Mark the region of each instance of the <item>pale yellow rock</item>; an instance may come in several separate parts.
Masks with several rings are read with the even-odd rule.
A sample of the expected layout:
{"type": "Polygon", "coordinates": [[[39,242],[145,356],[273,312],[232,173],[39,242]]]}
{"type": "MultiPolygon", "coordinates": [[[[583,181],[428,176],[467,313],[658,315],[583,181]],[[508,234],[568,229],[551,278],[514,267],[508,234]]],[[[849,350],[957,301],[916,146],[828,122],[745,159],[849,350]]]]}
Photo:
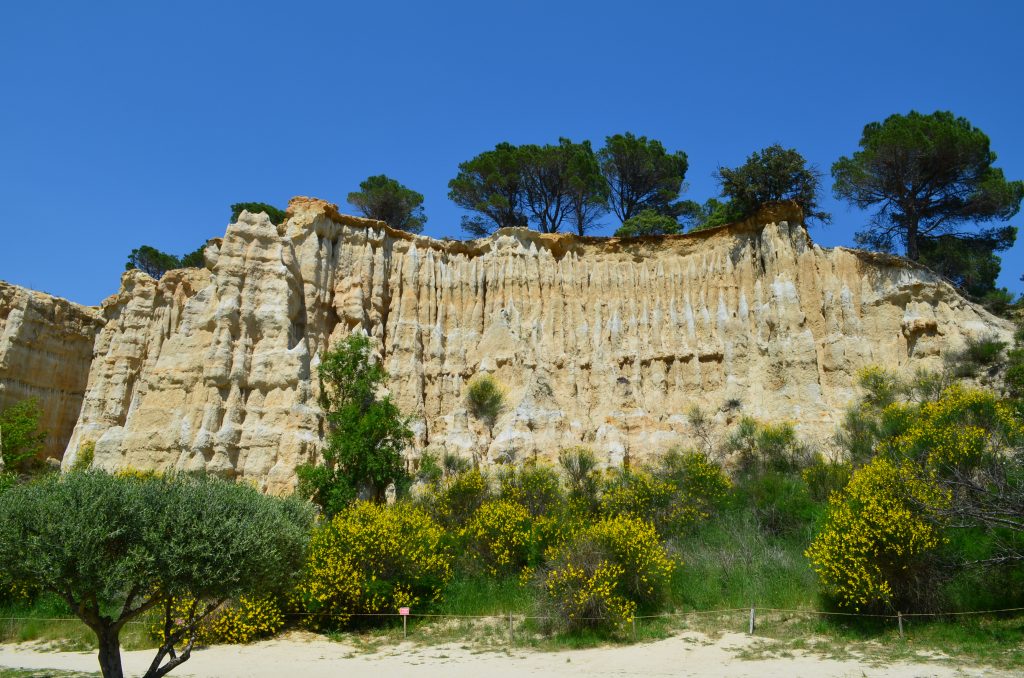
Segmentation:
{"type": "Polygon", "coordinates": [[[942,356],[976,335],[1009,336],[1011,326],[965,300],[937,276],[900,258],[812,244],[795,208],[779,207],[747,222],[686,236],[624,240],[551,235],[512,228],[473,242],[441,241],[396,231],[382,223],[341,215],[327,202],[297,197],[284,224],[276,227],[263,215],[245,213],[206,249],[208,270],[171,271],[159,283],[136,271],[124,274],[121,291],[102,305],[106,323],[98,338],[81,416],[67,445],[66,466],[84,440],[96,442],[96,463],[103,468],[202,469],[253,482],[268,492],[282,493],[294,488],[296,464],[316,459],[324,431],[317,404],[316,366],[325,348],[355,330],[369,335],[390,376],[389,389],[402,410],[416,417],[414,456],[426,447],[489,459],[552,457],[565,446],[588,444],[609,464],[644,458],[689,440],[688,408],[699,404],[722,427],[741,414],[794,422],[803,436],[824,441],[832,434],[843,409],[855,396],[856,370],[874,364],[905,372],[941,366],[942,356]],[[478,372],[490,372],[508,390],[508,407],[490,434],[466,413],[465,386],[478,372]]]}
{"type": "Polygon", "coordinates": [[[42,456],[59,458],[64,452],[68,439],[77,420],[86,386],[94,339],[103,324],[99,309],[80,305],[39,292],[29,290],[0,281],[0,410],[27,398],[36,398],[42,411],[41,429],[48,434],[42,456]]]}

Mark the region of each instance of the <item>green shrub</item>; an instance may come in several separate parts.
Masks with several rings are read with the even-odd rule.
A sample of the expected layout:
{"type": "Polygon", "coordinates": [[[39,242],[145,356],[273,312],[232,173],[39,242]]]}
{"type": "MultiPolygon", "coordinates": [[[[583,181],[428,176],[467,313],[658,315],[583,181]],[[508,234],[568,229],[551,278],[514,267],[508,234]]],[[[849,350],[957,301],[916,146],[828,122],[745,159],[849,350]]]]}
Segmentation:
{"type": "Polygon", "coordinates": [[[549,549],[547,567],[541,579],[542,603],[557,625],[570,629],[589,627],[610,628],[631,620],[635,611],[653,611],[665,600],[671,576],[677,564],[670,558],[651,524],[627,515],[604,519],[583,528],[577,534],[560,546],[549,549]]]}
{"type": "Polygon", "coordinates": [[[43,449],[47,434],[39,428],[42,411],[36,399],[30,398],[15,403],[0,411],[0,450],[5,468],[11,469],[25,469],[37,460],[43,449]]]}
{"type": "Polygon", "coordinates": [[[459,532],[460,541],[474,569],[481,569],[491,576],[505,575],[520,570],[528,564],[533,536],[531,516],[525,507],[513,501],[498,499],[483,503],[459,532]]]}
{"type": "Polygon", "coordinates": [[[416,607],[437,601],[451,575],[452,558],[445,544],[444,531],[425,511],[407,504],[388,506],[358,500],[313,532],[305,573],[295,593],[312,626],[318,628],[338,628],[348,624],[353,614],[394,613],[400,605],[416,607]]]}
{"type": "Polygon", "coordinates": [[[491,375],[483,374],[472,380],[469,384],[466,395],[466,404],[470,413],[487,427],[490,432],[495,424],[505,407],[505,394],[503,389],[491,375]]]}
{"type": "Polygon", "coordinates": [[[75,470],[79,471],[89,469],[93,464],[95,452],[95,443],[91,441],[86,441],[79,446],[70,470],[75,470]]]}
{"type": "Polygon", "coordinates": [[[599,480],[596,457],[591,449],[583,447],[572,447],[559,452],[559,464],[563,472],[568,492],[568,498],[577,510],[589,513],[596,512],[598,503],[599,480]]]}
{"type": "Polygon", "coordinates": [[[437,486],[443,477],[444,471],[436,454],[429,452],[424,452],[421,456],[419,460],[415,476],[416,480],[431,486],[437,486]]]}
{"type": "Polygon", "coordinates": [[[528,462],[521,467],[505,469],[500,476],[500,497],[517,503],[525,507],[534,519],[556,514],[564,499],[558,474],[553,468],[532,462],[528,462]]]}
{"type": "Polygon", "coordinates": [[[806,484],[799,475],[774,471],[767,471],[759,474],[747,476],[737,483],[734,498],[737,506],[750,512],[762,531],[770,535],[798,535],[811,529],[819,513],[818,505],[813,499],[806,484]]]}
{"type": "Polygon", "coordinates": [[[449,528],[460,528],[465,525],[485,501],[491,497],[491,491],[488,480],[478,469],[470,469],[445,479],[429,502],[433,513],[439,522],[449,528]]]}
{"type": "Polygon", "coordinates": [[[849,481],[852,471],[852,463],[832,460],[818,454],[813,462],[803,470],[802,477],[812,500],[816,502],[824,502],[831,494],[844,488],[849,481]]]}
{"type": "Polygon", "coordinates": [[[1006,342],[1001,341],[994,337],[987,337],[973,338],[967,340],[964,352],[964,357],[972,363],[982,367],[989,367],[997,363],[1000,359],[1004,350],[1007,346],[1006,342]]]}
{"type": "Polygon", "coordinates": [[[799,441],[794,428],[790,423],[772,424],[764,424],[750,417],[743,417],[734,431],[730,434],[725,443],[726,452],[734,455],[738,471],[742,474],[772,471],[784,473],[798,471],[808,462],[809,452],[799,441]]]}
{"type": "Polygon", "coordinates": [[[675,487],[678,501],[687,503],[696,520],[702,520],[714,515],[723,503],[731,487],[731,482],[719,465],[715,463],[704,452],[685,451],[670,449],[659,461],[655,475],[675,487]]]}

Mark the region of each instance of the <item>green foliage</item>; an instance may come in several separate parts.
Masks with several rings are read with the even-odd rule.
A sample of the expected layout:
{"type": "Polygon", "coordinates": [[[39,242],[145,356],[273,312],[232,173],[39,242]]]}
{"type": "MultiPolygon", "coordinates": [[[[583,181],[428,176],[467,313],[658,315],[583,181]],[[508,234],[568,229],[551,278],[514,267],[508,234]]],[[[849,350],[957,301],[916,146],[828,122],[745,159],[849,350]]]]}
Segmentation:
{"type": "Polygon", "coordinates": [[[736,208],[732,201],[723,202],[715,198],[710,198],[702,204],[692,200],[680,202],[680,219],[688,228],[690,232],[696,232],[743,220],[744,214],[736,208]]]}
{"type": "Polygon", "coordinates": [[[948,279],[968,295],[977,299],[988,299],[990,303],[1007,305],[1013,301],[1012,294],[1007,302],[1005,298],[1009,293],[1004,290],[997,290],[996,283],[1001,267],[1001,259],[995,253],[1010,249],[1016,241],[1017,229],[1011,225],[1003,228],[988,229],[978,235],[943,235],[919,238],[920,262],[948,279]]]}
{"type": "Polygon", "coordinates": [[[821,175],[814,166],[809,166],[803,156],[794,149],[786,149],[776,143],[750,155],[744,164],[736,168],[719,168],[716,173],[723,196],[727,198],[731,209],[745,217],[755,214],[761,206],[773,202],[793,200],[800,206],[808,220],[817,220],[828,224],[832,216],[821,210],[818,204],[821,175]]]}
{"type": "Polygon", "coordinates": [[[40,422],[42,411],[37,401],[33,397],[15,403],[0,411],[0,447],[4,466],[9,469],[24,468],[39,457],[43,449],[47,435],[45,431],[40,430],[40,422]]]}
{"type": "Polygon", "coordinates": [[[742,474],[753,474],[769,471],[781,473],[791,473],[799,470],[809,461],[809,452],[800,442],[792,425],[788,423],[774,424],[764,424],[750,417],[743,417],[737,426],[727,439],[724,446],[726,452],[735,456],[737,469],[742,474]]]}
{"type": "Polygon", "coordinates": [[[615,628],[632,620],[636,612],[654,609],[665,599],[672,573],[677,565],[668,555],[652,525],[629,516],[602,519],[583,528],[572,538],[560,546],[549,549],[547,567],[541,578],[542,604],[557,625],[571,630],[585,628],[615,628]]]}
{"type": "Polygon", "coordinates": [[[304,464],[298,467],[299,492],[319,505],[328,516],[334,515],[364,492],[377,502],[384,501],[386,488],[393,482],[401,493],[409,482],[404,465],[403,452],[413,438],[407,422],[390,398],[377,395],[387,378],[383,367],[371,360],[369,339],[363,335],[355,334],[349,336],[322,357],[318,370],[320,389],[320,404],[328,425],[328,432],[321,465],[304,464]]]}
{"type": "Polygon", "coordinates": [[[736,485],[732,500],[737,508],[749,513],[761,532],[770,536],[805,535],[819,516],[819,506],[810,493],[809,487],[800,474],[767,468],[743,477],[736,485]]]}
{"type": "Polygon", "coordinates": [[[522,467],[506,469],[500,476],[500,498],[518,503],[524,507],[534,519],[556,515],[564,498],[557,472],[551,467],[534,463],[526,463],[522,467]]]}
{"type": "Polygon", "coordinates": [[[311,516],[304,504],[265,496],[248,486],[205,477],[190,478],[172,475],[118,477],[95,471],[48,475],[0,494],[0,562],[10,580],[59,595],[83,621],[95,631],[100,642],[100,662],[105,676],[121,676],[118,637],[122,624],[154,607],[162,608],[175,597],[201,600],[185,623],[164,639],[153,666],[157,666],[176,644],[186,645],[164,668],[189,658],[191,630],[224,601],[245,594],[263,594],[285,589],[301,568],[311,516]]]}
{"type": "Polygon", "coordinates": [[[194,251],[179,257],[175,255],[163,252],[147,245],[134,249],[129,255],[125,266],[125,270],[139,269],[151,277],[158,280],[169,270],[184,268],[200,268],[205,267],[205,244],[194,251]]]}
{"type": "Polygon", "coordinates": [[[969,337],[964,350],[964,357],[971,362],[981,367],[990,367],[1001,361],[1004,349],[1008,346],[1006,343],[994,337],[969,337]]]}
{"type": "Polygon", "coordinates": [[[483,423],[488,429],[492,430],[498,418],[505,409],[505,392],[495,378],[488,374],[479,375],[469,383],[466,394],[466,405],[471,415],[483,423]]]}
{"type": "MultiPolygon", "coordinates": [[[[909,258],[916,261],[921,258],[921,239],[945,234],[974,237],[978,235],[960,230],[965,224],[1009,219],[1018,212],[1024,193],[1024,182],[1006,180],[1001,169],[992,166],[997,157],[990,149],[990,138],[964,118],[942,111],[926,115],[912,111],[906,115],[892,115],[883,122],[866,124],[859,144],[860,150],[835,162],[832,167],[835,195],[863,209],[878,207],[871,227],[857,235],[858,242],[878,249],[891,250],[897,244],[903,245],[909,258]]],[[[983,231],[981,237],[991,237],[996,231],[983,231]]]]}
{"type": "Polygon", "coordinates": [[[609,187],[609,208],[624,223],[648,208],[659,214],[673,217],[678,216],[680,209],[675,202],[679,196],[688,166],[687,155],[681,151],[669,153],[660,142],[643,136],[637,137],[628,132],[607,137],[605,145],[597,154],[602,173],[609,187]]]}
{"type": "Polygon", "coordinates": [[[603,180],[596,158],[588,142],[577,144],[563,137],[557,145],[525,145],[517,148],[524,194],[523,204],[540,232],[558,232],[564,220],[568,220],[580,235],[585,234],[602,212],[607,195],[607,187],[603,180]]]}
{"type": "Polygon", "coordinates": [[[733,484],[718,464],[714,463],[705,453],[701,452],[671,449],[661,457],[654,471],[656,477],[670,484],[675,488],[676,500],[687,505],[696,520],[704,520],[716,514],[723,504],[733,484]]]}
{"type": "Polygon", "coordinates": [[[243,202],[231,205],[231,223],[236,223],[242,211],[247,211],[253,214],[258,214],[262,212],[267,214],[272,224],[279,225],[287,218],[287,213],[269,204],[260,202],[243,202]]]}
{"type": "Polygon", "coordinates": [[[422,454],[419,460],[415,476],[416,480],[424,483],[430,486],[435,486],[439,484],[444,475],[444,471],[436,454],[428,451],[422,454]]]}
{"type": "Polygon", "coordinates": [[[572,447],[559,452],[559,464],[564,474],[568,492],[568,499],[579,510],[589,513],[596,511],[598,503],[599,481],[596,457],[591,449],[583,447],[572,447]]]}
{"type": "Polygon", "coordinates": [[[357,501],[314,530],[310,541],[309,558],[304,575],[295,592],[310,624],[317,628],[342,628],[357,614],[395,613],[401,606],[420,607],[438,601],[451,575],[452,557],[445,543],[443,529],[424,510],[405,504],[389,506],[357,501]]]}
{"type": "Polygon", "coordinates": [[[650,209],[645,209],[623,223],[615,232],[615,237],[655,236],[677,234],[682,233],[682,227],[674,217],[667,216],[650,209]]]}
{"type": "Polygon", "coordinates": [[[75,471],[83,471],[91,468],[94,460],[95,452],[95,443],[91,441],[86,441],[79,446],[70,470],[75,471]]]}
{"type": "Polygon", "coordinates": [[[1007,357],[1004,381],[1007,394],[1010,398],[1024,399],[1024,324],[1020,324],[1015,334],[1013,348],[1007,351],[1007,357]]]}
{"type": "Polygon", "coordinates": [[[491,576],[515,572],[526,566],[531,552],[532,532],[532,519],[529,511],[519,503],[505,499],[498,499],[485,502],[479,506],[470,519],[459,532],[459,538],[474,570],[481,569],[491,576]]]}
{"type": "Polygon", "coordinates": [[[348,193],[347,201],[358,208],[364,216],[385,222],[394,228],[414,233],[421,233],[427,220],[422,205],[424,199],[423,195],[406,187],[397,181],[384,175],[376,175],[368,178],[360,183],[360,191],[348,193]]]}
{"type": "Polygon", "coordinates": [[[839,461],[826,458],[819,453],[815,458],[802,472],[802,477],[812,500],[816,502],[825,502],[833,492],[841,491],[848,483],[853,469],[851,462],[839,461]]]}
{"type": "Polygon", "coordinates": [[[437,519],[447,528],[457,528],[467,523],[485,501],[491,498],[491,492],[487,478],[477,469],[467,469],[448,476],[434,496],[430,497],[433,512],[437,519]]]}
{"type": "Polygon", "coordinates": [[[496,145],[493,150],[482,153],[468,161],[459,164],[459,173],[449,183],[449,198],[457,205],[478,215],[471,217],[462,217],[462,228],[468,233],[477,237],[485,236],[498,228],[520,226],[526,226],[527,220],[524,210],[525,193],[522,178],[520,154],[515,146],[504,142],[496,145]]]}

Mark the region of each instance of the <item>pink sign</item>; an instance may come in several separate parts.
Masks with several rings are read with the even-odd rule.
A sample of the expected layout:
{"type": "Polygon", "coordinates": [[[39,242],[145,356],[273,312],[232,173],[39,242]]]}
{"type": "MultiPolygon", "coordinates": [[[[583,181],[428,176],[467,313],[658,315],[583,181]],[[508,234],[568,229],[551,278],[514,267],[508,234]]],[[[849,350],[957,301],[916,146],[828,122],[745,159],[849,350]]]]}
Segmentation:
{"type": "Polygon", "coordinates": [[[408,607],[400,607],[399,610],[399,614],[402,616],[408,616],[410,613],[410,608],[408,607]]]}

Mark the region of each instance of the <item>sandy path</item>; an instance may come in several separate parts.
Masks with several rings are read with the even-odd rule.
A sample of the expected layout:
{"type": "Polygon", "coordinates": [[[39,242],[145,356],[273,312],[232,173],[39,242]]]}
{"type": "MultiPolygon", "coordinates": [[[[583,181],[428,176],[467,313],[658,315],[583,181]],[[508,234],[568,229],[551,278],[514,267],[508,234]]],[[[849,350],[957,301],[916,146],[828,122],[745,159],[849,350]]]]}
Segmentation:
{"type": "MultiPolygon", "coordinates": [[[[299,633],[247,646],[217,646],[196,652],[190,660],[169,675],[209,678],[265,678],[291,676],[302,678],[351,678],[397,676],[413,678],[501,678],[517,676],[686,676],[772,678],[935,677],[1011,675],[984,669],[956,667],[935,663],[894,663],[880,668],[858,660],[835,660],[804,656],[746,661],[736,658],[736,651],[757,641],[741,634],[727,634],[713,643],[697,633],[685,633],[669,639],[646,644],[554,652],[476,652],[457,643],[419,647],[409,644],[385,647],[372,654],[361,654],[350,646],[299,633]]],[[[95,654],[42,651],[29,645],[0,645],[0,667],[97,671],[95,654]]],[[[140,676],[154,656],[152,650],[122,653],[127,674],[140,676]]]]}

